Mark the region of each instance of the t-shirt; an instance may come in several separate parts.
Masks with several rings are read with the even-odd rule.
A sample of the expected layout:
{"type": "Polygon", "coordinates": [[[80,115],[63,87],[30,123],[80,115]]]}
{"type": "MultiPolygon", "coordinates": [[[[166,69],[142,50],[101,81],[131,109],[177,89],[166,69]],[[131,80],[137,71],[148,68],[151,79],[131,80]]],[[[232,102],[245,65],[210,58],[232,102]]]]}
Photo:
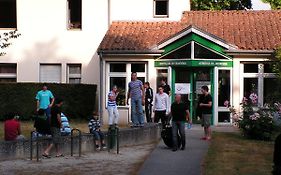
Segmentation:
{"type": "Polygon", "coordinates": [[[143,85],[142,81],[138,80],[133,81],[129,82],[129,91],[131,99],[138,99],[142,98],[142,89],[141,89],[143,85]]]}
{"type": "Polygon", "coordinates": [[[46,115],[41,115],[43,116],[37,116],[35,119],[34,127],[35,127],[37,132],[43,135],[50,135],[51,133],[50,128],[50,124],[48,119],[46,115]]]}
{"type": "Polygon", "coordinates": [[[175,102],[171,105],[172,121],[186,121],[186,112],[189,108],[188,105],[187,105],[182,102],[179,103],[175,102]]]}
{"type": "Polygon", "coordinates": [[[157,111],[166,111],[168,114],[169,110],[169,96],[165,93],[159,94],[161,93],[157,93],[155,96],[154,106],[154,110],[157,111]]]}
{"type": "MultiPolygon", "coordinates": [[[[212,98],[210,94],[209,94],[205,96],[204,94],[199,97],[198,105],[200,105],[200,103],[207,104],[210,102],[212,102],[212,98]]],[[[202,107],[198,106],[200,111],[203,113],[201,114],[212,114],[212,106],[210,107],[204,107],[206,106],[202,107]]]]}
{"type": "Polygon", "coordinates": [[[61,121],[62,125],[61,132],[62,135],[69,135],[71,132],[71,130],[69,122],[67,117],[62,113],[61,114],[61,121]]]}
{"type": "Polygon", "coordinates": [[[9,120],[8,120],[4,122],[4,128],[5,136],[5,140],[8,141],[16,140],[16,139],[19,134],[20,124],[17,120],[13,119],[9,120]]]}
{"type": "Polygon", "coordinates": [[[169,95],[169,93],[171,90],[169,85],[168,84],[164,84],[166,85],[163,85],[163,92],[164,92],[169,95]]]}
{"type": "Polygon", "coordinates": [[[117,105],[116,106],[116,93],[112,91],[111,90],[108,94],[108,101],[107,106],[110,107],[116,107],[117,105]],[[110,100],[109,96],[110,97],[114,97],[115,99],[115,100],[111,101],[110,100]]]}
{"type": "Polygon", "coordinates": [[[89,130],[91,134],[93,131],[100,131],[101,124],[99,119],[91,119],[88,124],[89,130]]]}
{"type": "Polygon", "coordinates": [[[43,91],[45,90],[42,90],[38,92],[36,96],[36,100],[39,100],[39,108],[42,109],[47,109],[50,104],[50,99],[54,98],[54,97],[51,91],[47,90],[43,91]]]}
{"type": "Polygon", "coordinates": [[[55,106],[51,108],[51,127],[61,128],[61,122],[60,124],[57,118],[58,113],[60,116],[61,114],[61,108],[56,105],[55,106]]]}

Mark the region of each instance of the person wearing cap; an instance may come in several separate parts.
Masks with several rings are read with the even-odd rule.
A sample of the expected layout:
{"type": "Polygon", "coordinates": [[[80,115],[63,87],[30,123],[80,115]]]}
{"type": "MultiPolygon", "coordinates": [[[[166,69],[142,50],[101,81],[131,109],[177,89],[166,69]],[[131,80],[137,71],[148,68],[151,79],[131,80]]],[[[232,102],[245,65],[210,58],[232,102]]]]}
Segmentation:
{"type": "Polygon", "coordinates": [[[107,107],[109,118],[109,126],[116,125],[118,124],[119,113],[118,112],[116,101],[116,99],[118,95],[117,87],[115,84],[112,88],[112,89],[108,94],[108,98],[107,107]]]}
{"type": "Polygon", "coordinates": [[[37,112],[39,109],[43,109],[45,113],[48,116],[46,117],[50,117],[51,113],[51,111],[50,110],[54,103],[55,98],[54,97],[51,91],[49,90],[48,89],[46,84],[43,84],[42,90],[38,91],[36,96],[37,104],[37,112]]]}

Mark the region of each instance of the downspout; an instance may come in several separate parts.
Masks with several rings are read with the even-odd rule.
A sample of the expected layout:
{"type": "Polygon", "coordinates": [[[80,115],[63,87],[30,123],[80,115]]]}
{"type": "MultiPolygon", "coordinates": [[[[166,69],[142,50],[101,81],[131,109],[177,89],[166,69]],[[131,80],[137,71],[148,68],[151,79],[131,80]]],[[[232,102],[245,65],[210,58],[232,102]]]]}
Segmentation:
{"type": "Polygon", "coordinates": [[[110,27],[111,23],[111,0],[108,0],[108,10],[107,8],[108,12],[108,29],[110,27]]]}
{"type": "Polygon", "coordinates": [[[100,79],[99,92],[100,90],[99,97],[99,113],[100,119],[103,125],[103,111],[102,107],[103,101],[102,102],[103,98],[103,86],[102,88],[103,82],[103,57],[102,52],[99,53],[100,61],[100,79]]]}

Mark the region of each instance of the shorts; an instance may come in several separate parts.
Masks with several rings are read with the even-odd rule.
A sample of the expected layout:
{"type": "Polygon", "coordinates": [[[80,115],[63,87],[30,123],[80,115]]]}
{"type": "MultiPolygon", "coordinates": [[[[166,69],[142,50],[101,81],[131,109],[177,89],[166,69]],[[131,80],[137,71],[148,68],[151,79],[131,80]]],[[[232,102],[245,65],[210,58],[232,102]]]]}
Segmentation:
{"type": "Polygon", "coordinates": [[[61,135],[60,128],[52,127],[51,128],[52,142],[54,144],[59,144],[60,143],[60,139],[61,135]]]}
{"type": "Polygon", "coordinates": [[[212,114],[202,114],[202,121],[201,125],[204,127],[209,127],[211,124],[211,118],[212,114]]]}

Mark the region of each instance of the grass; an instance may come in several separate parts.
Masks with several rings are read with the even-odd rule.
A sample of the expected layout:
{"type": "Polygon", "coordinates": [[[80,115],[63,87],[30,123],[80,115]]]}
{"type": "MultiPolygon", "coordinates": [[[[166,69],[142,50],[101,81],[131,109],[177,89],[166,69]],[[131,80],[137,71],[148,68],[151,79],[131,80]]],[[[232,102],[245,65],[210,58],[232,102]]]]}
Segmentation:
{"type": "Polygon", "coordinates": [[[210,145],[209,149],[204,161],[204,175],[267,175],[271,175],[273,155],[274,143],[272,142],[267,142],[251,140],[247,140],[237,133],[217,133],[215,132],[212,136],[212,141],[210,145]]]}
{"type": "MultiPolygon", "coordinates": [[[[81,130],[82,132],[87,133],[89,132],[88,125],[88,121],[84,120],[71,120],[70,123],[71,128],[77,128],[81,130]]],[[[30,132],[34,130],[34,128],[33,126],[34,122],[32,121],[21,121],[21,131],[23,135],[27,138],[30,138],[30,132]]],[[[4,138],[4,122],[0,122],[0,140],[3,140],[4,138]]],[[[107,125],[103,125],[101,129],[101,130],[106,131],[108,127],[107,125]]],[[[123,128],[128,127],[127,125],[121,125],[120,128],[123,128]]]]}

